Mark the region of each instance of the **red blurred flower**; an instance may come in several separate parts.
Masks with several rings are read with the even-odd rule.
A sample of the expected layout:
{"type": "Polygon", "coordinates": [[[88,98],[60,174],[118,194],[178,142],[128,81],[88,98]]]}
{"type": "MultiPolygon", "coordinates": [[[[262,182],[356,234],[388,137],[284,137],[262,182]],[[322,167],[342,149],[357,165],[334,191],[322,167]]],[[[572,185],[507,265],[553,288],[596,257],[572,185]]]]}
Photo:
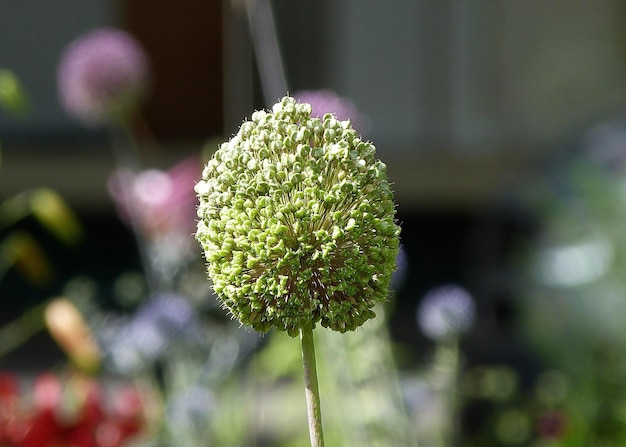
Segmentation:
{"type": "Polygon", "coordinates": [[[141,400],[136,389],[120,389],[113,392],[113,402],[121,398],[131,404],[121,407],[119,403],[109,405],[105,402],[100,384],[92,379],[80,376],[76,376],[64,383],[57,376],[47,373],[39,375],[34,381],[32,394],[30,400],[20,395],[17,378],[11,373],[0,373],[0,445],[15,447],[122,447],[128,441],[142,432],[146,425],[141,400]]]}

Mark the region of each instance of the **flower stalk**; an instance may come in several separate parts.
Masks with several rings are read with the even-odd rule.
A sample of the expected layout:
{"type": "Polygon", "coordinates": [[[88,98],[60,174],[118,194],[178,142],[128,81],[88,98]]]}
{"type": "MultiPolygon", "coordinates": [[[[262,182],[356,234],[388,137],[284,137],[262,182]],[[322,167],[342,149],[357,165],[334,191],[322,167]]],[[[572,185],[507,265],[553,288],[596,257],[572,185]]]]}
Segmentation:
{"type": "Polygon", "coordinates": [[[320,397],[318,383],[314,341],[312,324],[310,323],[301,328],[300,333],[304,374],[304,382],[308,416],[311,447],[324,447],[324,440],[322,423],[320,397]]]}

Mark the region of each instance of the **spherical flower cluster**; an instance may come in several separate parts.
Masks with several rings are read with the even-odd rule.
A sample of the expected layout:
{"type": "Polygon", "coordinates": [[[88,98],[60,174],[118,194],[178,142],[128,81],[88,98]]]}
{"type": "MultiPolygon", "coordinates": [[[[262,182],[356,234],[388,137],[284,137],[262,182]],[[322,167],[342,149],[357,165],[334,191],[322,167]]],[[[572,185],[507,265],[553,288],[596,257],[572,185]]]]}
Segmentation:
{"type": "Polygon", "coordinates": [[[146,92],[149,74],[149,66],[147,57],[143,49],[133,36],[123,31],[109,28],[92,31],[70,43],[63,53],[59,64],[57,76],[59,96],[61,103],[68,113],[87,125],[103,124],[113,120],[124,120],[133,112],[146,92]]]}
{"type": "Polygon", "coordinates": [[[424,334],[429,338],[436,340],[457,336],[468,331],[471,327],[474,321],[475,315],[475,305],[472,296],[464,289],[455,285],[445,285],[430,290],[422,299],[418,308],[417,318],[419,326],[424,334]]]}
{"type": "Polygon", "coordinates": [[[394,221],[395,207],[384,163],[375,159],[375,147],[360,138],[347,121],[339,121],[329,113],[321,119],[311,117],[311,106],[286,96],[269,111],[256,111],[250,120],[243,123],[235,136],[221,146],[204,168],[202,180],[194,187],[200,201],[196,237],[203,249],[216,294],[234,317],[262,332],[274,327],[293,336],[307,324],[317,324],[342,332],[353,330],[375,315],[372,307],[387,298],[389,285],[398,251],[400,230],[394,221]]]}

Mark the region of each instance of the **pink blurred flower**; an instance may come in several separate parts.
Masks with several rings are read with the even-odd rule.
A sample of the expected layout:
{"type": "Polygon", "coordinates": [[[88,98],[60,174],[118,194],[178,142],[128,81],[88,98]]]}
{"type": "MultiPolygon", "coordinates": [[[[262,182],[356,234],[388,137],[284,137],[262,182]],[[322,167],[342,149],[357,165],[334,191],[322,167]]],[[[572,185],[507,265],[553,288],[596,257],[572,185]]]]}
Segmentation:
{"type": "Polygon", "coordinates": [[[123,220],[130,224],[130,219],[135,219],[135,223],[144,234],[150,238],[173,232],[177,232],[191,235],[195,226],[196,210],[196,198],[194,190],[194,185],[201,172],[201,163],[199,157],[192,156],[186,159],[167,171],[151,169],[136,173],[123,169],[115,171],[109,179],[108,186],[109,192],[116,204],[120,215],[123,220]]]}
{"type": "Polygon", "coordinates": [[[87,125],[103,124],[113,119],[124,120],[133,112],[146,92],[149,78],[149,66],[148,59],[143,49],[133,36],[123,31],[111,28],[102,28],[90,32],[76,39],[67,46],[62,55],[57,71],[58,92],[61,103],[68,113],[87,125]]]}

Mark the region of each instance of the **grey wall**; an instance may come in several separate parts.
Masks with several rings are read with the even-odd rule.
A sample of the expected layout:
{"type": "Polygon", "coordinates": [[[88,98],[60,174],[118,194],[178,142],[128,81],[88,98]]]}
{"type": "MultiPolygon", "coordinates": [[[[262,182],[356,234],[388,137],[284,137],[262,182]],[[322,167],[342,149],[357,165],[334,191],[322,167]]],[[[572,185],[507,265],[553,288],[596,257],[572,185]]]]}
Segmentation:
{"type": "Polygon", "coordinates": [[[625,48],[623,43],[624,11],[614,0],[532,0],[521,2],[514,0],[327,0],[296,2],[289,0],[274,0],[290,85],[296,89],[328,87],[353,100],[372,121],[372,138],[385,150],[408,152],[422,151],[451,152],[534,151],[571,131],[585,121],[626,104],[625,48]]]}
{"type": "Polygon", "coordinates": [[[47,0],[1,0],[0,5],[0,67],[10,69],[16,73],[24,85],[31,102],[31,108],[28,114],[17,119],[0,112],[0,133],[3,139],[41,138],[52,137],[69,133],[82,133],[86,131],[67,117],[58,104],[56,93],[56,67],[63,48],[74,38],[90,29],[114,23],[114,2],[107,0],[56,0],[52,2],[47,0]]]}

